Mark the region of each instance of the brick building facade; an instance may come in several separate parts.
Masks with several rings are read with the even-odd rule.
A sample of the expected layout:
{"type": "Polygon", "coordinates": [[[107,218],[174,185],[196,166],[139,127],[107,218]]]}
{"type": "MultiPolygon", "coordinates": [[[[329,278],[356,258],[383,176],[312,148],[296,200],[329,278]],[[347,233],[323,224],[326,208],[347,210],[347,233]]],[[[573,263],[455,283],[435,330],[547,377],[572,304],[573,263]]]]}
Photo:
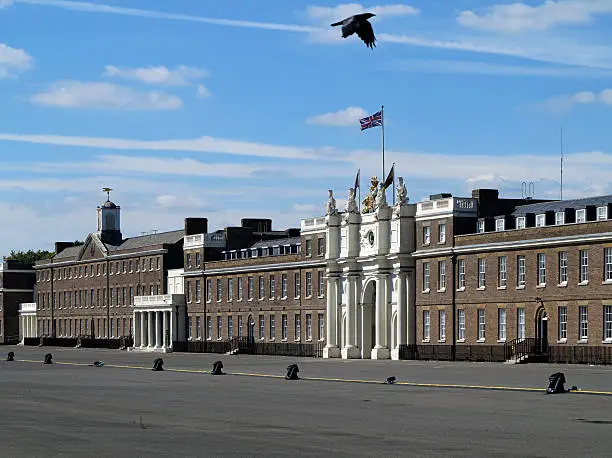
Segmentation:
{"type": "Polygon", "coordinates": [[[417,261],[417,343],[421,345],[499,345],[528,338],[540,339],[553,350],[565,346],[606,346],[612,344],[612,196],[560,201],[527,201],[499,199],[495,190],[481,190],[473,192],[473,198],[453,198],[445,194],[417,204],[417,251],[413,254],[417,261]],[[450,210],[436,213],[435,209],[443,206],[450,210]]]}
{"type": "MultiPolygon", "coordinates": [[[[135,296],[165,293],[167,270],[182,267],[182,250],[184,230],[153,234],[124,239],[120,230],[120,208],[109,200],[98,208],[98,231],[88,235],[83,245],[75,246],[71,243],[56,242],[54,257],[36,263],[36,289],[35,293],[37,325],[37,337],[85,337],[99,339],[115,339],[133,335],[132,309],[135,296]]],[[[185,223],[188,227],[191,222],[188,218],[185,223]]]]}
{"type": "Polygon", "coordinates": [[[243,219],[241,227],[229,227],[215,233],[188,234],[184,248],[185,269],[184,282],[188,316],[187,331],[187,340],[223,341],[241,337],[249,337],[260,342],[315,342],[324,339],[324,303],[325,237],[300,237],[300,229],[289,229],[285,231],[271,231],[271,220],[243,219]]]}

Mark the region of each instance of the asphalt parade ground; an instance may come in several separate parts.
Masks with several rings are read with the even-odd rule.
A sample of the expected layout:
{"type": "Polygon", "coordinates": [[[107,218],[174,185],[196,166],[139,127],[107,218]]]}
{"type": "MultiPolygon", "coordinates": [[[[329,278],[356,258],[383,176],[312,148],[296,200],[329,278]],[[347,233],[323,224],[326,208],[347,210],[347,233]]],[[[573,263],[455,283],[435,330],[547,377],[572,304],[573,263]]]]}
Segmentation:
{"type": "Polygon", "coordinates": [[[519,457],[610,456],[612,452],[612,367],[534,364],[520,365],[402,361],[372,361],[178,353],[161,355],[105,350],[2,346],[0,350],[0,456],[8,457],[305,456],[446,456],[514,456],[519,457]],[[559,371],[565,372],[566,388],[576,385],[580,391],[547,396],[548,375],[559,371]],[[284,380],[287,365],[298,363],[300,380],[284,380]],[[215,360],[223,361],[225,375],[214,376],[209,373],[215,360]],[[151,371],[154,358],[164,358],[164,372],[151,371]],[[54,364],[42,365],[45,353],[53,353],[54,364]],[[8,351],[15,351],[15,362],[5,362],[8,351]],[[389,386],[382,382],[394,375],[398,383],[389,386]],[[103,367],[90,366],[95,360],[105,362],[103,367]]]}

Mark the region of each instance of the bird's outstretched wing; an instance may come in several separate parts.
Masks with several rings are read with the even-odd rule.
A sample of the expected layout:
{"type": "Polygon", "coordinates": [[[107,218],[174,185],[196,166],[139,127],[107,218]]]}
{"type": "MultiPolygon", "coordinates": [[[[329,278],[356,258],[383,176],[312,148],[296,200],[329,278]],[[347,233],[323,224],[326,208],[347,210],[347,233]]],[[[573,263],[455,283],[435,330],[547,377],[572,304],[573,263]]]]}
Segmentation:
{"type": "Polygon", "coordinates": [[[365,20],[361,20],[363,21],[359,21],[355,30],[358,36],[363,40],[367,47],[371,48],[376,47],[376,40],[372,26],[369,21],[365,20]]]}

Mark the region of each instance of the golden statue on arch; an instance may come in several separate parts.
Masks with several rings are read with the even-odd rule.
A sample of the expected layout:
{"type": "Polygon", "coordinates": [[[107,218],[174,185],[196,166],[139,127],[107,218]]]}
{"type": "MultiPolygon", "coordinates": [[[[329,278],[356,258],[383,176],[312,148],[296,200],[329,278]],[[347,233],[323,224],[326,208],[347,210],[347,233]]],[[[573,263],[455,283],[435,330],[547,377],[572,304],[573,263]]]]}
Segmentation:
{"type": "Polygon", "coordinates": [[[362,209],[362,213],[369,213],[374,211],[376,197],[379,190],[378,187],[379,182],[377,176],[372,176],[371,179],[370,191],[366,197],[362,201],[364,208],[362,209]]]}

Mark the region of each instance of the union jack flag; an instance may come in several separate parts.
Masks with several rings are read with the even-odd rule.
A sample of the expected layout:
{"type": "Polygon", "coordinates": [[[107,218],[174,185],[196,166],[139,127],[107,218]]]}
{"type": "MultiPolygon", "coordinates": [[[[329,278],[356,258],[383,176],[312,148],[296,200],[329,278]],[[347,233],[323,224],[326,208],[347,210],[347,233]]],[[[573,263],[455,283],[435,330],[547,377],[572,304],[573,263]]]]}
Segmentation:
{"type": "Polygon", "coordinates": [[[374,127],[382,126],[383,124],[382,114],[382,110],[372,115],[361,119],[360,118],[361,129],[362,131],[369,128],[374,127]]]}

